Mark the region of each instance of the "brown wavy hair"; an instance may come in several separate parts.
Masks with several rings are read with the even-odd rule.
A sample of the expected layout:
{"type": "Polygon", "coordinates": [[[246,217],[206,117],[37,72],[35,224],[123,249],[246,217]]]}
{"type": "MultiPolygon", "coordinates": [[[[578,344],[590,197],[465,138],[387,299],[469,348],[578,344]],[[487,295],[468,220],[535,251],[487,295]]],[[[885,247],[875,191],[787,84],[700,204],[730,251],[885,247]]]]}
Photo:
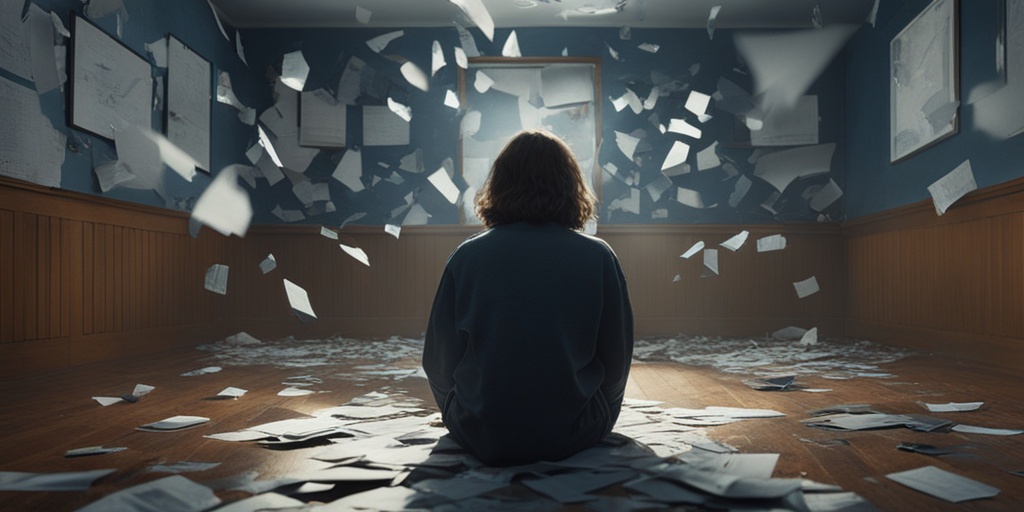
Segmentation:
{"type": "Polygon", "coordinates": [[[540,222],[551,222],[576,230],[581,230],[588,220],[595,217],[596,197],[586,182],[579,164],[568,145],[552,133],[538,129],[522,130],[512,137],[494,161],[490,174],[476,197],[476,214],[487,228],[521,221],[540,222]]]}

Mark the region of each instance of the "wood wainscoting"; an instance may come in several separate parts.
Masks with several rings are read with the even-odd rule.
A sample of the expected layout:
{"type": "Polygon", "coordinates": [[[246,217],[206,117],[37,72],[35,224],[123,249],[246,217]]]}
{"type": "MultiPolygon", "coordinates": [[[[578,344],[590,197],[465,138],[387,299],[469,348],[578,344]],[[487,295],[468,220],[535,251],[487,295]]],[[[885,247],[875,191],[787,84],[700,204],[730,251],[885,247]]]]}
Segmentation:
{"type": "Polygon", "coordinates": [[[1018,368],[1024,363],[1024,178],[967,194],[942,216],[937,216],[932,201],[925,201],[848,222],[843,229],[847,242],[847,335],[884,342],[922,350],[947,353],[995,365],[1018,368]]]}
{"type": "Polygon", "coordinates": [[[224,317],[228,298],[205,291],[203,285],[206,268],[223,260],[231,242],[216,233],[205,232],[196,240],[188,235],[188,214],[81,194],[45,188],[9,179],[0,179],[0,377],[7,378],[39,370],[59,368],[206,341],[203,334],[218,331],[215,320],[224,317]]]}
{"type": "MultiPolygon", "coordinates": [[[[480,229],[472,226],[417,226],[404,228],[397,240],[377,226],[346,226],[337,242],[321,235],[319,225],[256,225],[243,238],[225,237],[204,228],[196,239],[188,234],[188,214],[0,179],[0,378],[216,340],[242,329],[269,336],[342,336],[355,337],[422,336],[433,298],[446,258],[460,242],[480,229]],[[283,278],[304,288],[319,319],[306,326],[292,314],[284,291],[283,278]],[[214,263],[229,265],[228,295],[222,296],[203,289],[205,270],[214,263]],[[366,251],[372,266],[366,267],[339,249],[338,241],[366,251]],[[258,264],[273,253],[278,268],[264,275],[258,264]]],[[[601,227],[599,234],[618,252],[629,284],[638,336],[693,334],[759,337],[785,326],[819,327],[823,336],[842,335],[845,291],[843,236],[836,225],[753,225],[748,243],[737,253],[717,246],[743,228],[725,225],[617,225],[601,227]],[[688,260],[678,257],[698,240],[719,249],[720,276],[701,278],[703,266],[700,254],[688,260]],[[786,235],[788,246],[784,251],[756,253],[756,238],[779,233],[786,235]],[[792,282],[816,276],[822,291],[804,299],[797,298],[792,282]]]]}
{"type": "MultiPolygon", "coordinates": [[[[750,238],[740,251],[732,252],[717,245],[738,233],[740,227],[721,225],[614,225],[599,228],[598,235],[608,241],[620,258],[630,291],[638,336],[685,334],[759,336],[787,326],[818,327],[822,335],[840,335],[843,323],[844,271],[843,239],[836,225],[769,225],[750,227],[750,238]],[[720,276],[701,278],[703,263],[700,253],[688,260],[679,257],[698,240],[719,251],[720,276]],[[782,233],[789,242],[784,251],[757,253],[755,245],[758,237],[782,233]],[[822,291],[803,299],[798,298],[792,283],[815,276],[822,291]]],[[[447,257],[461,241],[481,229],[473,226],[416,226],[404,228],[397,240],[378,226],[346,226],[338,241],[363,249],[371,260],[368,268],[339,249],[338,242],[319,235],[319,226],[254,226],[246,236],[243,261],[232,267],[229,295],[242,292],[231,301],[232,316],[245,319],[244,325],[260,326],[290,313],[281,280],[286,279],[305,288],[319,320],[302,329],[317,335],[336,333],[348,336],[421,336],[425,329],[433,297],[447,257]],[[262,276],[257,264],[271,253],[276,257],[278,269],[262,276]]]]}

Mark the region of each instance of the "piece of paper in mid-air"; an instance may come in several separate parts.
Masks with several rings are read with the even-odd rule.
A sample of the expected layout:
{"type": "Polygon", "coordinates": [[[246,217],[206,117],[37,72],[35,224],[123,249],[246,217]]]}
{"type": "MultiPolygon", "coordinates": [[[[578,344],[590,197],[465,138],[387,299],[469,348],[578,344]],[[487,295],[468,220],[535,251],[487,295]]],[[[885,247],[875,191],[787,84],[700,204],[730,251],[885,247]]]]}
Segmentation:
{"type": "Polygon", "coordinates": [[[367,254],[360,248],[356,247],[352,247],[344,244],[339,244],[340,248],[349,255],[361,263],[367,266],[371,266],[370,265],[367,254]]]}
{"type": "Polygon", "coordinates": [[[779,151],[761,156],[756,160],[754,175],[764,179],[781,193],[796,179],[829,172],[831,168],[831,162],[836,145],[835,142],[817,145],[800,147],[779,151]]]}
{"type": "Polygon", "coordinates": [[[460,193],[459,189],[452,180],[445,169],[442,166],[428,177],[428,181],[452,204],[456,203],[460,193]]]}
{"type": "Polygon", "coordinates": [[[192,212],[191,217],[225,236],[236,235],[240,237],[244,237],[250,224],[253,212],[248,193],[237,182],[238,168],[245,167],[238,164],[232,164],[221,170],[197,200],[192,212]]]}
{"type": "Polygon", "coordinates": [[[701,277],[707,277],[719,275],[718,249],[705,249],[703,252],[704,271],[701,277]]]}
{"type": "Polygon", "coordinates": [[[703,241],[699,241],[694,244],[685,252],[680,256],[681,258],[688,259],[694,255],[698,252],[704,249],[705,245],[703,241]]]}
{"type": "Polygon", "coordinates": [[[228,266],[221,264],[214,264],[207,269],[204,286],[208,290],[225,296],[227,292],[227,283],[229,270],[228,266]]]}
{"type": "Polygon", "coordinates": [[[738,250],[743,246],[747,239],[749,235],[749,231],[744,230],[739,233],[735,235],[727,240],[719,244],[719,245],[728,249],[734,252],[738,250]]]}
{"type": "Polygon", "coordinates": [[[815,275],[807,279],[793,283],[797,294],[799,298],[804,298],[820,291],[815,275]]]}
{"type": "Polygon", "coordinates": [[[304,57],[301,50],[286,53],[283,57],[281,81],[290,88],[301,92],[304,88],[307,77],[310,70],[309,66],[304,57]]]}
{"type": "Polygon", "coordinates": [[[776,234],[760,238],[757,241],[757,252],[766,252],[782,250],[786,248],[787,240],[782,234],[776,234]]]}
{"type": "Polygon", "coordinates": [[[942,215],[958,200],[969,192],[978,189],[971,167],[970,160],[966,160],[949,173],[927,187],[932,197],[937,215],[942,215]]]}
{"type": "Polygon", "coordinates": [[[690,146],[688,144],[678,141],[674,141],[661,167],[662,171],[679,165],[685,162],[688,158],[690,146]]]}
{"type": "Polygon", "coordinates": [[[305,289],[293,283],[287,279],[283,279],[283,282],[289,303],[292,309],[297,312],[315,319],[316,315],[309,301],[308,295],[305,289]]]}
{"type": "Polygon", "coordinates": [[[399,30],[397,31],[389,32],[370,39],[366,41],[367,46],[376,53],[380,53],[390,42],[404,35],[404,30],[399,30]]]}
{"type": "Polygon", "coordinates": [[[361,152],[354,149],[348,149],[342,157],[331,177],[345,185],[354,192],[363,191],[365,187],[361,179],[363,171],[361,152]]]}

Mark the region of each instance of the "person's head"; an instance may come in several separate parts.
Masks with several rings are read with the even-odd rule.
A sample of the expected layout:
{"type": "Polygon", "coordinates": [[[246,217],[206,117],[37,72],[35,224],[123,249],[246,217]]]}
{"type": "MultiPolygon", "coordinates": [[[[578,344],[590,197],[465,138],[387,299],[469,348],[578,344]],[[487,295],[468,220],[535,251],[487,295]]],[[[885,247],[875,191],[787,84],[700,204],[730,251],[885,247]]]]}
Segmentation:
{"type": "Polygon", "coordinates": [[[551,222],[576,230],[581,229],[595,214],[596,198],[584,179],[582,170],[568,146],[556,136],[544,130],[534,129],[522,131],[512,137],[494,161],[490,174],[476,198],[476,213],[486,227],[490,227],[522,221],[539,222],[551,222]]]}

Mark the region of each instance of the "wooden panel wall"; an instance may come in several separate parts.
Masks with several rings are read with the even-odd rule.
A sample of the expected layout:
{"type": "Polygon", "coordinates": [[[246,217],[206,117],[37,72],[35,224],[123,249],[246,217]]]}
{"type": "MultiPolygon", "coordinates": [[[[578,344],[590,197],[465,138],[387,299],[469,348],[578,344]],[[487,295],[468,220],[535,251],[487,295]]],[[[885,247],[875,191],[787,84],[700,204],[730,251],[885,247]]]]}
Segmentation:
{"type": "Polygon", "coordinates": [[[1019,368],[1024,362],[1024,179],[970,193],[942,216],[937,216],[930,200],[851,222],[843,229],[847,237],[848,259],[847,331],[850,335],[926,350],[950,353],[992,364],[1019,368]]]}
{"type": "Polygon", "coordinates": [[[205,268],[226,257],[227,239],[209,232],[197,239],[189,237],[186,214],[54,190],[4,179],[0,181],[0,375],[8,376],[38,368],[55,368],[152,350],[180,343],[181,334],[194,331],[197,325],[222,317],[226,309],[226,298],[204,290],[205,268]]]}
{"type": "MultiPolygon", "coordinates": [[[[795,225],[753,227],[747,245],[735,253],[720,247],[720,277],[700,278],[703,266],[700,254],[687,261],[678,257],[699,239],[713,247],[740,231],[736,226],[607,226],[598,233],[617,251],[629,284],[638,334],[648,336],[680,333],[759,336],[789,325],[820,328],[823,335],[840,335],[843,324],[844,272],[843,239],[837,226],[795,225]],[[756,253],[756,238],[783,232],[789,241],[786,251],[756,253]],[[799,300],[792,283],[815,275],[823,291],[799,300]]],[[[289,311],[281,281],[284,277],[306,289],[319,320],[307,328],[311,332],[335,331],[354,336],[422,335],[431,303],[447,255],[478,228],[457,226],[404,228],[398,241],[378,227],[345,227],[341,241],[363,248],[372,264],[368,269],[344,253],[334,241],[321,236],[316,226],[262,226],[251,229],[245,240],[247,247],[243,270],[232,269],[232,288],[240,275],[245,297],[236,303],[232,314],[250,319],[254,328],[289,311]],[[278,261],[278,269],[263,277],[256,265],[271,252],[278,261]]]]}

